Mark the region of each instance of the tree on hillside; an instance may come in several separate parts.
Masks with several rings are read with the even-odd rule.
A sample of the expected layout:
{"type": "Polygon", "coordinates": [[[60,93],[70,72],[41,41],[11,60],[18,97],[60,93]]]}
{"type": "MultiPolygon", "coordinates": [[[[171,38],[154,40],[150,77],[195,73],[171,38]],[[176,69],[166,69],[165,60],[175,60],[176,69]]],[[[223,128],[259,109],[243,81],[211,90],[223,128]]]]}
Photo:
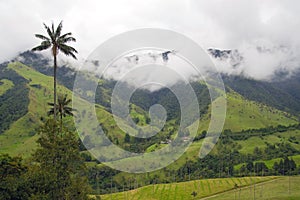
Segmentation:
{"type": "MultiPolygon", "coordinates": [[[[39,34],[35,34],[35,38],[36,37],[42,40],[41,44],[40,45],[33,48],[32,51],[40,51],[45,50],[51,48],[52,55],[54,59],[54,105],[56,105],[56,86],[57,80],[56,82],[57,61],[57,56],[59,52],[60,51],[67,56],[71,56],[75,59],[77,59],[74,53],[78,53],[76,49],[66,44],[69,42],[74,42],[77,40],[73,37],[71,32],[63,34],[61,34],[62,28],[62,20],[57,27],[55,30],[54,24],[53,22],[51,27],[47,26],[44,22],[44,26],[47,32],[48,36],[49,37],[39,34]]],[[[56,119],[56,107],[54,107],[54,119],[56,119]]]]}
{"type": "Polygon", "coordinates": [[[1,154],[0,157],[0,199],[11,200],[20,200],[27,199],[28,197],[28,189],[24,181],[24,175],[27,171],[27,167],[22,163],[22,158],[20,157],[12,157],[7,154],[1,154]]]}
{"type": "Polygon", "coordinates": [[[49,110],[47,114],[49,115],[53,115],[55,111],[54,111],[56,107],[58,110],[58,111],[60,118],[60,131],[62,128],[62,121],[63,117],[70,116],[74,116],[73,111],[76,111],[76,109],[72,109],[74,108],[67,106],[71,103],[71,99],[67,99],[67,94],[64,95],[60,94],[58,96],[58,102],[55,107],[54,104],[55,103],[48,103],[48,105],[52,106],[50,110],[49,110]]]}
{"type": "Polygon", "coordinates": [[[69,199],[76,200],[84,200],[88,199],[88,194],[90,191],[86,176],[86,168],[79,151],[79,143],[74,133],[70,131],[64,126],[60,129],[60,125],[54,120],[49,119],[40,129],[40,137],[37,141],[39,146],[33,155],[31,165],[28,174],[28,186],[30,187],[31,195],[31,199],[40,199],[63,200],[69,199]],[[59,130],[62,134],[55,135],[59,130]]]}

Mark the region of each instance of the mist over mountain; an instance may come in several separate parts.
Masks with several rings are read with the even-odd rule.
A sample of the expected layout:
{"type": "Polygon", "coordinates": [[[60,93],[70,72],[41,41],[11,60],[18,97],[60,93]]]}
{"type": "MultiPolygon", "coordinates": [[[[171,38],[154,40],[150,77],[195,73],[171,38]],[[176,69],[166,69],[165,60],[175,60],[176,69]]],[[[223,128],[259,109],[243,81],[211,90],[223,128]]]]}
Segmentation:
{"type": "MultiPolygon", "coordinates": [[[[282,110],[298,115],[300,112],[300,95],[298,91],[300,91],[300,72],[299,70],[289,77],[285,74],[277,74],[273,76],[273,79],[267,80],[256,80],[243,74],[234,74],[222,73],[224,83],[227,90],[233,90],[239,93],[248,99],[266,104],[276,108],[282,110]]],[[[167,102],[168,101],[172,102],[172,92],[163,87],[154,91],[147,91],[145,87],[142,87],[135,92],[131,100],[138,105],[146,110],[155,103],[167,102]]],[[[46,75],[52,76],[53,70],[48,58],[30,51],[23,52],[17,58],[25,64],[46,75]]],[[[208,49],[208,51],[217,62],[225,62],[230,65],[232,69],[239,68],[243,62],[243,56],[236,50],[230,50],[208,49]]],[[[101,104],[110,109],[110,99],[115,85],[117,81],[111,77],[108,79],[103,79],[101,86],[97,88],[96,95],[96,102],[101,104]]],[[[68,89],[73,90],[73,85],[76,75],[76,70],[68,65],[59,66],[57,77],[60,84],[65,85],[68,89]]],[[[194,89],[200,95],[205,87],[203,85],[191,80],[194,89]]],[[[207,104],[204,102],[203,106],[204,112],[207,104]]],[[[208,92],[204,97],[208,98],[208,92]]],[[[178,116],[178,111],[174,111],[178,116]]],[[[173,102],[175,106],[177,102],[173,102]]]]}

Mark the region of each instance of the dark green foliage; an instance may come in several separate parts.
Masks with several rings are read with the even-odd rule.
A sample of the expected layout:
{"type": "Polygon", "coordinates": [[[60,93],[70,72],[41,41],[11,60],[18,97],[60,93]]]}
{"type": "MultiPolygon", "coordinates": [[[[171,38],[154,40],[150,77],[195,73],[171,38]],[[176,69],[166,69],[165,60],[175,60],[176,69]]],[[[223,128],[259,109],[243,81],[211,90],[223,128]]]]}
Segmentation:
{"type": "Polygon", "coordinates": [[[86,152],[82,152],[81,155],[82,159],[87,162],[88,162],[92,161],[92,155],[91,157],[90,153],[86,152]]]}
{"type": "MultiPolygon", "coordinates": [[[[179,110],[181,109],[178,100],[173,92],[168,88],[162,88],[162,89],[152,92],[151,92],[147,90],[138,90],[132,95],[131,100],[132,103],[139,106],[145,110],[149,110],[151,106],[155,104],[159,104],[161,105],[166,109],[167,113],[167,120],[180,118],[181,111],[179,110]]],[[[202,114],[207,112],[208,106],[210,102],[210,98],[207,87],[203,85],[198,82],[192,82],[191,85],[197,97],[197,98],[199,105],[200,113],[202,114]]],[[[176,85],[171,87],[181,87],[183,83],[177,83],[176,85]]],[[[182,109],[186,109],[188,108],[184,108],[182,109]]]]}
{"type": "Polygon", "coordinates": [[[129,143],[130,141],[130,137],[128,133],[126,133],[124,140],[124,142],[129,143]]]}
{"type": "Polygon", "coordinates": [[[95,166],[96,167],[90,167],[88,171],[88,179],[94,190],[95,191],[102,193],[106,193],[110,192],[111,186],[112,184],[118,186],[116,187],[121,188],[121,185],[119,185],[113,180],[113,176],[114,176],[120,172],[118,171],[106,166],[104,166],[100,168],[95,166]]]}
{"type": "Polygon", "coordinates": [[[20,200],[27,199],[28,197],[28,192],[24,179],[24,175],[27,171],[27,167],[23,165],[22,160],[20,157],[10,157],[9,155],[5,154],[4,155],[0,155],[0,199],[3,200],[20,200]]]}
{"type": "MultiPolygon", "coordinates": [[[[67,99],[67,94],[64,95],[60,94],[58,96],[58,104],[56,106],[60,115],[60,119],[67,116],[73,116],[73,111],[75,111],[76,110],[68,106],[71,102],[71,99],[67,99]]],[[[51,107],[47,114],[49,115],[53,115],[54,111],[54,104],[52,103],[48,103],[51,107]]]]}
{"type": "Polygon", "coordinates": [[[49,103],[47,104],[52,107],[51,108],[47,113],[49,115],[54,115],[55,109],[56,106],[60,119],[60,124],[62,130],[62,128],[63,117],[69,116],[73,116],[74,115],[73,112],[77,110],[76,109],[72,109],[74,108],[67,106],[71,103],[71,99],[67,99],[67,94],[64,95],[60,94],[58,96],[57,102],[58,102],[55,107],[54,104],[55,103],[49,103]]]}
{"type": "Polygon", "coordinates": [[[276,175],[278,174],[283,175],[287,175],[296,174],[296,170],[297,168],[296,164],[292,158],[290,159],[287,157],[283,157],[285,158],[281,159],[279,163],[277,162],[274,163],[273,168],[274,171],[276,175]]]}
{"type": "Polygon", "coordinates": [[[11,89],[7,90],[4,94],[0,96],[0,134],[2,134],[5,130],[9,129],[9,126],[23,116],[28,112],[28,108],[29,100],[28,96],[29,92],[29,88],[25,85],[29,82],[27,80],[20,76],[14,71],[9,69],[7,69],[7,64],[1,64],[0,67],[0,79],[6,79],[11,80],[14,84],[14,85],[11,89]]]}
{"type": "Polygon", "coordinates": [[[52,120],[48,120],[40,129],[40,137],[37,142],[40,146],[33,155],[32,159],[33,163],[29,171],[29,184],[32,196],[36,199],[40,198],[47,199],[87,199],[87,195],[89,192],[89,188],[87,181],[84,177],[85,170],[85,166],[79,152],[79,144],[77,139],[74,134],[64,127],[60,133],[60,128],[58,123],[52,120]]]}
{"type": "Polygon", "coordinates": [[[194,197],[196,197],[197,196],[197,192],[194,191],[190,194],[194,197]]]}
{"type": "Polygon", "coordinates": [[[295,124],[293,125],[287,126],[279,125],[275,127],[271,126],[263,128],[255,129],[251,129],[243,130],[239,132],[232,132],[230,129],[224,130],[222,136],[221,134],[221,138],[226,138],[230,137],[231,139],[238,140],[245,140],[251,137],[256,136],[265,136],[270,135],[277,132],[285,132],[289,130],[293,130],[300,129],[300,124],[295,124]]]}
{"type": "Polygon", "coordinates": [[[254,165],[254,169],[255,173],[259,175],[260,173],[263,174],[267,172],[268,170],[268,168],[264,162],[256,162],[254,165]]]}

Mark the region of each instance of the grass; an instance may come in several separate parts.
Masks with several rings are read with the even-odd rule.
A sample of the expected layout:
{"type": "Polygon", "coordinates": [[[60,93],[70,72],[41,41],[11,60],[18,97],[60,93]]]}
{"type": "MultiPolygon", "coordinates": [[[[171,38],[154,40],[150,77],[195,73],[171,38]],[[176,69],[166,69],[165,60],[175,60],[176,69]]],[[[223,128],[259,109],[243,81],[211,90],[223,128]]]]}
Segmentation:
{"type": "MultiPolygon", "coordinates": [[[[243,130],[265,128],[263,127],[282,125],[289,125],[298,123],[297,118],[287,113],[254,101],[251,101],[246,99],[237,93],[231,91],[226,94],[227,98],[227,108],[224,129],[230,129],[234,132],[238,132],[243,130]]],[[[199,131],[200,134],[203,130],[207,130],[210,119],[210,115],[206,115],[200,120],[199,131]]],[[[211,108],[209,108],[208,113],[211,113],[211,108]]]]}
{"type": "Polygon", "coordinates": [[[272,180],[276,180],[276,177],[252,177],[252,182],[249,177],[244,177],[242,178],[237,178],[215,179],[195,180],[187,182],[164,184],[149,185],[133,190],[105,195],[101,195],[102,200],[110,199],[119,200],[124,199],[124,195],[125,196],[133,200],[137,199],[150,200],[168,200],[185,199],[183,200],[194,199],[191,192],[196,192],[197,194],[196,199],[209,196],[234,189],[236,184],[240,187],[244,187],[249,185],[253,182],[254,183],[259,183],[272,180]],[[221,184],[223,180],[227,180],[229,184],[221,184]]]}
{"type": "Polygon", "coordinates": [[[8,90],[14,86],[13,82],[9,80],[5,79],[1,79],[0,82],[0,96],[2,95],[8,90]]]}
{"type": "Polygon", "coordinates": [[[228,192],[223,193],[211,198],[206,199],[213,200],[234,200],[232,199],[240,200],[238,199],[249,200],[255,199],[264,200],[270,199],[275,200],[296,200],[300,199],[300,176],[293,176],[291,177],[282,177],[265,183],[257,184],[254,188],[254,186],[247,187],[235,189],[228,192]]]}
{"type": "Polygon", "coordinates": [[[282,132],[283,133],[278,132],[271,135],[263,136],[264,137],[257,136],[249,137],[249,138],[245,140],[240,140],[236,142],[241,145],[242,148],[238,151],[245,154],[249,153],[253,153],[254,147],[263,148],[267,147],[266,143],[272,144],[281,143],[283,142],[289,144],[297,150],[300,150],[300,144],[295,143],[295,141],[300,141],[300,130],[288,130],[290,131],[282,132]],[[295,137],[295,140],[291,140],[291,137],[295,137]]]}
{"type": "MultiPolygon", "coordinates": [[[[259,160],[254,162],[254,163],[259,162],[264,162],[269,169],[273,169],[272,168],[275,162],[279,163],[282,158],[274,158],[276,159],[266,160],[259,160]]],[[[292,158],[295,162],[298,167],[300,164],[300,155],[295,155],[293,156],[289,156],[289,160],[290,159],[292,158]]],[[[239,164],[234,166],[235,171],[236,170],[239,170],[240,169],[242,165],[247,164],[245,163],[241,163],[239,164]]]]}

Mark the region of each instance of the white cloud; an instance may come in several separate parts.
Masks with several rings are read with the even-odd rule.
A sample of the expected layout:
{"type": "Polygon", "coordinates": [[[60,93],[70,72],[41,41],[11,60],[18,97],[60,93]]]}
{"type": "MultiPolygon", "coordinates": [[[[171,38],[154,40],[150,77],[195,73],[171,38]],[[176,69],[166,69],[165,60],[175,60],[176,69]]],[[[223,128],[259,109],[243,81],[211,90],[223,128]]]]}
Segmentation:
{"type": "Polygon", "coordinates": [[[0,0],[0,22],[1,30],[0,61],[8,60],[14,57],[17,53],[31,48],[39,43],[38,39],[34,38],[33,33],[44,33],[42,22],[49,24],[52,20],[57,24],[62,18],[64,22],[64,31],[72,31],[78,42],[73,44],[78,50],[80,59],[84,59],[100,44],[112,36],[135,28],[150,27],[170,29],[184,34],[196,41],[205,48],[214,47],[222,49],[237,49],[244,55],[245,63],[237,71],[259,79],[269,78],[275,71],[280,69],[293,70],[298,67],[300,58],[298,54],[300,45],[300,2],[296,0],[281,1],[277,0],[243,0],[239,1],[231,0],[200,1],[194,0],[154,0],[150,1],[130,0],[120,0],[100,1],[94,0],[80,1],[68,0],[64,1],[54,0],[50,1],[36,0],[21,1],[13,0],[0,0]],[[264,45],[273,50],[269,53],[258,53],[255,47],[264,45]],[[283,45],[286,51],[278,50],[283,45]]]}

